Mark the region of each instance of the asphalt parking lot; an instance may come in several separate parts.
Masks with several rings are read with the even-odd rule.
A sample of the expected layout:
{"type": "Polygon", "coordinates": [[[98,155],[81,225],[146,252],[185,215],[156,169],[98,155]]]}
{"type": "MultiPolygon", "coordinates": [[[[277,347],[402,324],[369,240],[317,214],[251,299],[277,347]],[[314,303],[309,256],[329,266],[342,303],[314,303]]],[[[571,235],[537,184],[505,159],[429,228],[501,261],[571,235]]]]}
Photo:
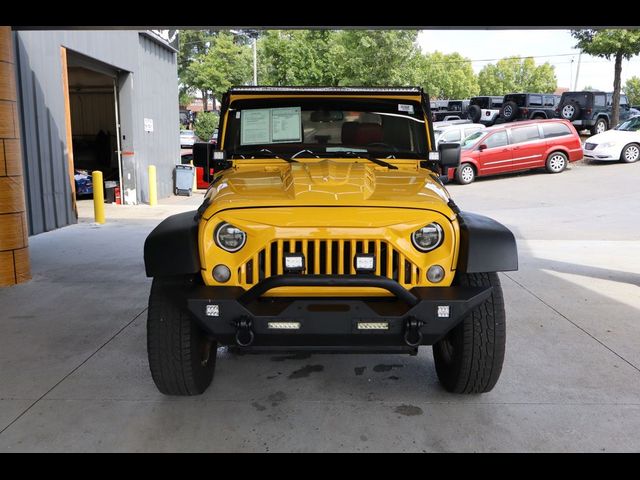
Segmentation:
{"type": "Polygon", "coordinates": [[[202,196],[169,199],[156,208],[107,206],[108,224],[99,227],[90,222],[90,204],[80,207],[85,217],[79,224],[30,238],[33,281],[0,292],[0,451],[482,451],[640,451],[640,196],[640,164],[579,164],[558,175],[536,172],[479,180],[468,186],[451,185],[449,189],[461,208],[490,216],[512,228],[519,242],[520,270],[501,274],[507,313],[507,348],[503,374],[492,393],[461,397],[445,392],[437,383],[430,347],[423,347],[417,357],[390,355],[236,355],[220,349],[214,383],[202,397],[172,398],[158,394],[148,371],[145,330],[147,298],[151,281],[145,277],[142,255],[143,240],[163,215],[194,208],[202,196]]]}

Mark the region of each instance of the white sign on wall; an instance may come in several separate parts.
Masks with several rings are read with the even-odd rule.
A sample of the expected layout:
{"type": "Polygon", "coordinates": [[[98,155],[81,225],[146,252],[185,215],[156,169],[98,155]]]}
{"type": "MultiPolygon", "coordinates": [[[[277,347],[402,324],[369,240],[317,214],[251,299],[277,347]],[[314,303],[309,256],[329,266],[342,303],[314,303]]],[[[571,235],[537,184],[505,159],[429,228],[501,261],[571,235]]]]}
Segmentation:
{"type": "Polygon", "coordinates": [[[145,132],[153,132],[154,128],[153,123],[153,119],[145,118],[144,118],[144,128],[145,132]]]}

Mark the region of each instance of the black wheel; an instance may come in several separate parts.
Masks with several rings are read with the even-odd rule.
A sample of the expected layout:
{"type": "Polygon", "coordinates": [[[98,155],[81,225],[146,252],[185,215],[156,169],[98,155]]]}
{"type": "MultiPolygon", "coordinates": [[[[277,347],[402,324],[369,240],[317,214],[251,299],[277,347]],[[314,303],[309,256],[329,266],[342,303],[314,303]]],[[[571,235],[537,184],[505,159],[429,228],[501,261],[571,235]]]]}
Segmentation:
{"type": "Polygon", "coordinates": [[[437,375],[444,388],[452,393],[480,393],[489,392],[496,384],[501,372],[504,358],[506,339],[504,301],[499,279],[497,273],[486,273],[464,274],[458,273],[455,280],[456,285],[476,287],[493,286],[493,291],[490,297],[477,307],[444,337],[432,347],[437,375]]]}
{"type": "Polygon", "coordinates": [[[636,144],[629,144],[622,150],[621,157],[621,161],[627,163],[633,163],[637,161],[640,157],[640,145],[636,144]]]}
{"type": "Polygon", "coordinates": [[[153,380],[161,393],[169,395],[197,395],[203,393],[212,381],[216,362],[217,342],[210,338],[189,315],[183,300],[175,296],[176,292],[189,287],[189,278],[166,278],[158,277],[153,280],[149,301],[147,328],[147,343],[149,364],[153,380]]]}
{"type": "Polygon", "coordinates": [[[608,124],[605,118],[599,118],[596,122],[596,123],[590,130],[592,135],[597,135],[595,134],[604,133],[608,128],[608,124]]]}
{"type": "Polygon", "coordinates": [[[581,110],[580,106],[577,102],[573,101],[569,101],[559,107],[561,118],[567,120],[572,121],[578,118],[580,114],[580,110],[581,110]]]}
{"type": "Polygon", "coordinates": [[[468,114],[473,123],[478,123],[481,117],[481,108],[477,105],[470,105],[468,109],[468,114]]]}
{"type": "Polygon", "coordinates": [[[475,169],[471,164],[467,163],[462,163],[456,170],[455,175],[457,182],[464,185],[472,183],[475,179],[476,174],[475,169]]]}
{"type": "Polygon", "coordinates": [[[518,111],[518,105],[512,101],[507,101],[503,106],[500,111],[500,115],[506,122],[510,122],[516,118],[518,111]]]}
{"type": "Polygon", "coordinates": [[[552,152],[547,158],[545,167],[548,173],[559,173],[563,171],[567,167],[568,161],[567,157],[564,153],[560,152],[552,152]]]}

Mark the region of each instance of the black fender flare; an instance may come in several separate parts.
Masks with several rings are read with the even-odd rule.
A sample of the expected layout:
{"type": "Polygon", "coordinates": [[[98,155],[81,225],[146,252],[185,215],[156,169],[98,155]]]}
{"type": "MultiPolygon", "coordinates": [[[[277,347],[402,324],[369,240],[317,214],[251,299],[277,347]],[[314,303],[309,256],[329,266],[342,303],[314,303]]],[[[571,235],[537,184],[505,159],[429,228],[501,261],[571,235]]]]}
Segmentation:
{"type": "Polygon", "coordinates": [[[478,214],[467,212],[459,212],[458,216],[460,231],[460,246],[457,266],[457,270],[464,273],[476,273],[506,271],[513,271],[518,269],[518,257],[516,240],[512,232],[506,227],[493,219],[478,214]]]}
{"type": "Polygon", "coordinates": [[[199,218],[196,211],[190,211],[170,216],[162,221],[146,238],[144,246],[144,258],[146,274],[149,277],[183,275],[194,274],[201,271],[198,244],[198,230],[199,218]]]}

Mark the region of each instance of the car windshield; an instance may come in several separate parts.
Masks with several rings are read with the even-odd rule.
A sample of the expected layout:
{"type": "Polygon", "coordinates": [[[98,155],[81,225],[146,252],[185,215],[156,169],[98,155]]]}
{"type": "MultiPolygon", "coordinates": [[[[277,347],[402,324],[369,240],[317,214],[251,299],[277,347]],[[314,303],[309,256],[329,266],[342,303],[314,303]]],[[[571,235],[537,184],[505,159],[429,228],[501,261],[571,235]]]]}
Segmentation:
{"type": "Polygon", "coordinates": [[[342,152],[369,154],[382,157],[426,158],[428,151],[424,114],[421,103],[407,100],[330,98],[274,98],[238,100],[231,103],[227,116],[227,124],[224,134],[224,149],[230,157],[265,156],[269,154],[294,155],[298,158],[314,156],[318,157],[337,156],[342,152]]]}
{"type": "Polygon", "coordinates": [[[486,132],[485,132],[481,130],[481,131],[476,132],[466,137],[461,144],[461,149],[466,150],[467,150],[473,147],[486,132]]]}
{"type": "Polygon", "coordinates": [[[640,131],[640,116],[638,116],[622,122],[615,127],[615,130],[626,131],[640,131]]]}

